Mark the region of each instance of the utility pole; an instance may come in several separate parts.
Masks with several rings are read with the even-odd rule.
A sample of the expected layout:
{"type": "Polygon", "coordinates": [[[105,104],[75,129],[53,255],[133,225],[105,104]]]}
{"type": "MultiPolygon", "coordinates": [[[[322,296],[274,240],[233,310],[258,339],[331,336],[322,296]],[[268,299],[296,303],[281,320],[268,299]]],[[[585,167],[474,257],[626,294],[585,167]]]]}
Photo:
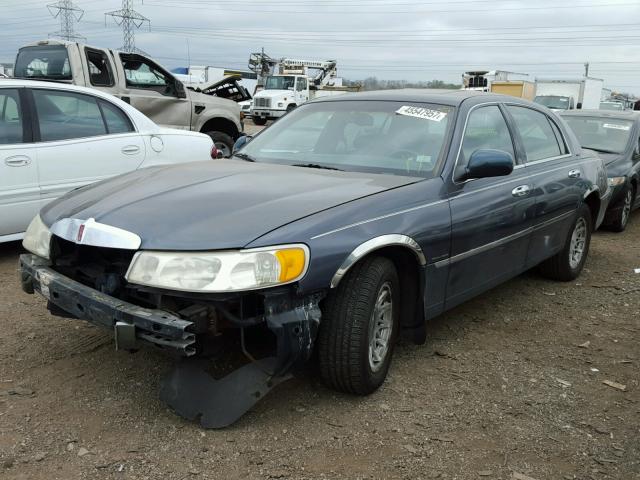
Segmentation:
{"type": "Polygon", "coordinates": [[[589,62],[587,62],[584,64],[585,70],[585,77],[588,77],[589,75],[589,62]]]}
{"type": "Polygon", "coordinates": [[[148,24],[150,30],[150,20],[133,9],[133,0],[122,0],[122,9],[106,13],[105,16],[111,16],[117,24],[122,26],[123,34],[123,45],[120,50],[131,53],[137,52],[141,52],[135,45],[135,30],[141,27],[144,23],[148,24]]]}
{"type": "Polygon", "coordinates": [[[72,0],[60,0],[56,2],[48,5],[47,7],[52,16],[60,19],[60,31],[48,35],[61,38],[68,41],[81,40],[86,39],[82,36],[74,33],[74,22],[78,22],[83,17],[84,11],[75,5],[72,0]]]}

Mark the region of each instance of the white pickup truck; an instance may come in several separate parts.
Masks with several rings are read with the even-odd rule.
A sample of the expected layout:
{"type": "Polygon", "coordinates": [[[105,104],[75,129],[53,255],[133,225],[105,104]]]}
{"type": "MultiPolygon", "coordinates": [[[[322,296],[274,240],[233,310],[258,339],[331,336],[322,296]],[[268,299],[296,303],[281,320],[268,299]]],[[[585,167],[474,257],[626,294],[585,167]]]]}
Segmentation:
{"type": "Polygon", "coordinates": [[[238,104],[234,101],[190,90],[158,63],[144,55],[88,46],[80,43],[46,40],[27,45],[19,49],[15,64],[15,78],[56,81],[94,88],[111,94],[130,104],[161,126],[201,132],[211,136],[217,148],[226,156],[230,156],[235,142],[243,128],[238,104]]]}

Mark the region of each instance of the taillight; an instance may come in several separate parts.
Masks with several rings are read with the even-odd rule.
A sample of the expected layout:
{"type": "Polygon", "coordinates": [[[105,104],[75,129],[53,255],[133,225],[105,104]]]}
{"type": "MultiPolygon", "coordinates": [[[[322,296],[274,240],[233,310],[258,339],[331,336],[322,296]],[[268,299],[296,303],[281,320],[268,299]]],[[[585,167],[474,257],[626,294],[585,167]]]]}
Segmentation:
{"type": "Polygon", "coordinates": [[[222,153],[214,144],[211,148],[211,158],[214,159],[218,159],[222,157],[222,153]]]}

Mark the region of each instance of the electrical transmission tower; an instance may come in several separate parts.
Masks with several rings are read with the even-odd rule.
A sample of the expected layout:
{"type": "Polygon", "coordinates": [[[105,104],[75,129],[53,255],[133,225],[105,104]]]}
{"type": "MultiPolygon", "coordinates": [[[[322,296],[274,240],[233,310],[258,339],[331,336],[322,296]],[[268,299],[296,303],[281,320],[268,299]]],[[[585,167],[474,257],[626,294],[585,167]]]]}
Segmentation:
{"type": "Polygon", "coordinates": [[[47,5],[47,7],[52,16],[60,19],[60,31],[48,35],[51,36],[56,36],[68,41],[83,40],[86,38],[74,33],[74,23],[80,21],[84,13],[84,11],[75,5],[72,0],[60,0],[55,3],[47,5]]]}
{"type": "Polygon", "coordinates": [[[136,52],[145,53],[135,47],[135,30],[141,27],[144,23],[148,24],[150,30],[150,20],[133,9],[133,0],[122,0],[122,9],[106,13],[105,16],[111,16],[117,24],[122,26],[123,34],[123,45],[120,50],[132,53],[136,52]]]}

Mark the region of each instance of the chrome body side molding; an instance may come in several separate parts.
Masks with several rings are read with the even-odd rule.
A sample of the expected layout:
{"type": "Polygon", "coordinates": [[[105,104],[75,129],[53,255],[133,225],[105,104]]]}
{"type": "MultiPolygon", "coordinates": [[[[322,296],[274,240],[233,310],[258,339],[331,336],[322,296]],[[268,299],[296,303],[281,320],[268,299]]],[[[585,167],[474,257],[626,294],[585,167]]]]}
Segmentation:
{"type": "Polygon", "coordinates": [[[399,246],[410,249],[413,253],[421,266],[426,265],[427,261],[425,256],[421,248],[416,241],[406,235],[396,234],[389,234],[373,238],[361,244],[353,250],[335,273],[331,281],[330,287],[333,288],[337,287],[339,283],[344,276],[354,264],[369,253],[382,248],[390,246],[399,246]]]}

